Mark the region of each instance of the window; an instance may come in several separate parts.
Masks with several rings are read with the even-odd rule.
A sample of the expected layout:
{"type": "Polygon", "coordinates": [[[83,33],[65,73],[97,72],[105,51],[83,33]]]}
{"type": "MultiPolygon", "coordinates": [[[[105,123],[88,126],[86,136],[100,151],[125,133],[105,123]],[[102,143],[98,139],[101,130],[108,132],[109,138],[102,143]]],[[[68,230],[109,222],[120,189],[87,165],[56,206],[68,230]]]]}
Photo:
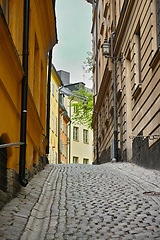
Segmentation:
{"type": "Polygon", "coordinates": [[[139,83],[141,83],[141,45],[140,32],[140,28],[137,34],[138,38],[138,53],[139,67],[139,83]]]}
{"type": "Polygon", "coordinates": [[[83,158],[83,164],[89,164],[89,159],[83,158]]]}
{"type": "Polygon", "coordinates": [[[57,116],[55,119],[55,133],[57,137],[57,116]]]}
{"type": "Polygon", "coordinates": [[[54,97],[54,84],[52,82],[52,94],[54,97]]]}
{"type": "Polygon", "coordinates": [[[83,141],[84,143],[88,143],[88,130],[85,130],[84,128],[83,133],[83,141]]]}
{"type": "Polygon", "coordinates": [[[56,88],[56,101],[58,101],[58,92],[56,88]]]}
{"type": "Polygon", "coordinates": [[[159,47],[160,45],[160,1],[158,0],[156,0],[156,4],[157,14],[157,41],[159,47]]]}
{"type": "Polygon", "coordinates": [[[52,130],[54,133],[54,112],[52,112],[52,130]]]}
{"type": "Polygon", "coordinates": [[[78,164],[78,157],[74,156],[73,157],[73,163],[78,164]]]}
{"type": "Polygon", "coordinates": [[[135,54],[134,56],[135,70],[134,70],[136,74],[135,75],[135,85],[139,85],[137,84],[141,83],[141,46],[140,33],[140,29],[138,26],[138,29],[134,36],[134,40],[135,44],[134,49],[135,54]]]}
{"type": "Polygon", "coordinates": [[[79,141],[78,140],[78,127],[73,127],[73,140],[79,141]]]}

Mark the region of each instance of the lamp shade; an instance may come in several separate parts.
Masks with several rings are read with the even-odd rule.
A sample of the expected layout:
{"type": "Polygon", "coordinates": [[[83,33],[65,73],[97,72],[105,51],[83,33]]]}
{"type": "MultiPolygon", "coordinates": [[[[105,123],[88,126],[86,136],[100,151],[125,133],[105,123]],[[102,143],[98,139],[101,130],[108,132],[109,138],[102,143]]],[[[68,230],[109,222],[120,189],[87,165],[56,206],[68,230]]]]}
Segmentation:
{"type": "Polygon", "coordinates": [[[102,48],[102,52],[103,56],[109,56],[110,50],[110,44],[108,43],[106,37],[104,41],[104,42],[101,47],[102,48]]]}

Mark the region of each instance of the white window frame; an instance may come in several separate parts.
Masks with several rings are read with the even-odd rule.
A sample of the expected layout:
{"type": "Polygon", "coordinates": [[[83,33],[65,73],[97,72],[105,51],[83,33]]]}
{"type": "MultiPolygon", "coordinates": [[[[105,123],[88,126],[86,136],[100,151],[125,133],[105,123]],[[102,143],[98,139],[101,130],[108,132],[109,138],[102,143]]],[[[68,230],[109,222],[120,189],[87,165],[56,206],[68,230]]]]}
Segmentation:
{"type": "Polygon", "coordinates": [[[78,141],[79,139],[79,128],[74,126],[73,127],[73,140],[78,141]]]}
{"type": "Polygon", "coordinates": [[[88,143],[89,142],[88,139],[88,130],[84,129],[83,130],[83,143],[88,143]]]}

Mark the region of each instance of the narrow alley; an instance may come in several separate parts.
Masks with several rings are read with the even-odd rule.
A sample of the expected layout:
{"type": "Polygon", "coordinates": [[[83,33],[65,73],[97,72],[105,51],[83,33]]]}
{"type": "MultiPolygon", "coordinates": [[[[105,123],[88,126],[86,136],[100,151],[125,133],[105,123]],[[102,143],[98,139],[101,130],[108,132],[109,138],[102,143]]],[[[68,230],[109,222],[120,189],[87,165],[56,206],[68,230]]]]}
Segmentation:
{"type": "Polygon", "coordinates": [[[45,169],[36,175],[29,183],[26,188],[22,188],[19,194],[0,211],[0,239],[7,240],[19,240],[38,240],[43,239],[52,240],[98,240],[96,239],[105,240],[116,239],[131,240],[135,239],[148,240],[160,240],[160,176],[159,171],[145,169],[130,163],[108,163],[101,165],[80,165],[76,164],[64,165],[47,165],[45,169]]]}

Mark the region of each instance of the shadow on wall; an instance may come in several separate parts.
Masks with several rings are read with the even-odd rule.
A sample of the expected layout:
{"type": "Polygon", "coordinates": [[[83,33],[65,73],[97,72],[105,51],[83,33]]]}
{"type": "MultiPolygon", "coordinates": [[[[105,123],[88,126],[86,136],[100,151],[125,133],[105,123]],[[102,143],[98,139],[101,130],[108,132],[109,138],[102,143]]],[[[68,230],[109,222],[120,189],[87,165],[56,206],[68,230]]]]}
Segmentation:
{"type": "MultiPolygon", "coordinates": [[[[149,146],[149,139],[147,138],[146,137],[143,141],[143,137],[136,137],[133,141],[133,156],[132,161],[138,165],[142,166],[146,168],[148,168],[160,170],[160,139],[154,144],[150,147],[149,146]]],[[[138,135],[143,135],[143,132],[142,132],[138,135]]]]}

